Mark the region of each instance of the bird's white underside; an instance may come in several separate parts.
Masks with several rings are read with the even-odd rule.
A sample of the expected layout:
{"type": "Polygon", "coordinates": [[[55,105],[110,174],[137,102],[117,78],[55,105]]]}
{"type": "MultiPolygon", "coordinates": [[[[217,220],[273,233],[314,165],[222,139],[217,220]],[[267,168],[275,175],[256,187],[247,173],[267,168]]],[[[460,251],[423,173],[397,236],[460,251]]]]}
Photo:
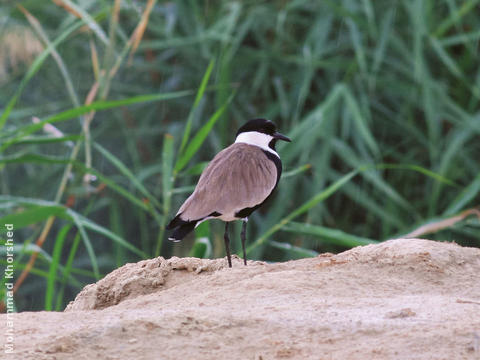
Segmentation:
{"type": "Polygon", "coordinates": [[[262,133],[255,131],[249,132],[243,132],[238,135],[234,143],[244,143],[257,146],[264,150],[274,154],[280,158],[277,152],[270,148],[268,145],[273,138],[272,136],[262,133]]]}

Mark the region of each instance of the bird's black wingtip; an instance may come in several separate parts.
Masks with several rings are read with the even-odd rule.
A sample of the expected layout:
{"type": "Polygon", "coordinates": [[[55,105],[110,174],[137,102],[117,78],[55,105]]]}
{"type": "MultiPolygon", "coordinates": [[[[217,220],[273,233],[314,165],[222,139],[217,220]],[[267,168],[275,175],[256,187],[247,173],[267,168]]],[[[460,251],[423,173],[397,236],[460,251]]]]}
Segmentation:
{"type": "Polygon", "coordinates": [[[180,219],[181,212],[180,214],[177,214],[169,223],[166,227],[167,230],[171,230],[185,223],[182,219],[180,219]]]}
{"type": "Polygon", "coordinates": [[[181,219],[178,214],[167,226],[167,229],[170,230],[175,229],[172,234],[172,235],[168,237],[168,240],[175,242],[179,242],[189,233],[195,228],[197,221],[185,221],[181,219]]]}

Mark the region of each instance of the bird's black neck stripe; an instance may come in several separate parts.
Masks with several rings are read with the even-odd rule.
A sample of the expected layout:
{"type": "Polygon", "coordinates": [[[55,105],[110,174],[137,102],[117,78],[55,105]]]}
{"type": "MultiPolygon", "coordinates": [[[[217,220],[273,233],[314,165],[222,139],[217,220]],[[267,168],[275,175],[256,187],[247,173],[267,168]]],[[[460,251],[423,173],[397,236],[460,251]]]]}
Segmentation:
{"type": "Polygon", "coordinates": [[[269,142],[268,147],[270,148],[274,151],[276,151],[275,147],[276,145],[276,140],[278,139],[273,139],[269,142]]]}
{"type": "Polygon", "coordinates": [[[276,155],[266,150],[262,150],[268,158],[270,160],[275,164],[277,171],[277,177],[276,182],[274,188],[276,187],[278,183],[281,176],[282,170],[282,164],[280,158],[276,155]]]}

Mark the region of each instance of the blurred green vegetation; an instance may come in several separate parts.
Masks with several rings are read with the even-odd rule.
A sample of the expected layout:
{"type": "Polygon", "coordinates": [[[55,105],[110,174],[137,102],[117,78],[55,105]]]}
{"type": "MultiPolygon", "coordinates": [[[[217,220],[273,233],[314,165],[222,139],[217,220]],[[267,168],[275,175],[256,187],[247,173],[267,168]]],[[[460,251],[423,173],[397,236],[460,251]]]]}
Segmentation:
{"type": "MultiPolygon", "coordinates": [[[[455,241],[466,246],[480,246],[480,221],[474,210],[449,220],[480,203],[480,68],[479,64],[480,16],[479,1],[440,0],[364,1],[152,1],[30,0],[0,4],[0,234],[5,242],[5,223],[14,223],[15,279],[26,268],[33,253],[39,255],[15,295],[17,310],[62,310],[83,286],[126,263],[161,255],[224,257],[222,222],[204,222],[191,237],[176,245],[166,241],[165,225],[191,191],[207,161],[232,142],[237,128],[250,118],[271,118],[294,142],[277,146],[284,165],[284,174],[273,200],[250,217],[247,239],[250,260],[284,261],[402,236],[429,223],[428,239],[455,241]]],[[[236,224],[233,248],[240,251],[240,224],[236,224]]],[[[6,265],[5,247],[0,248],[0,264],[6,265]]]]}

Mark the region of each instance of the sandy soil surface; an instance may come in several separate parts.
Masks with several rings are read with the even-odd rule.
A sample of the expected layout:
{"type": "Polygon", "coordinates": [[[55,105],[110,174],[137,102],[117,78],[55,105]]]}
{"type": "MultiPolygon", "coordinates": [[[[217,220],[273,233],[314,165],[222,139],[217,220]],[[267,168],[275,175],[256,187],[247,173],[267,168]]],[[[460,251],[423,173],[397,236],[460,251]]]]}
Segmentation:
{"type": "MultiPolygon", "coordinates": [[[[398,239],[375,245],[359,247],[337,255],[323,254],[315,258],[272,264],[250,261],[246,268],[237,257],[231,270],[226,266],[226,259],[204,260],[192,258],[153,259],[123,266],[96,283],[86,286],[64,312],[27,312],[15,314],[15,359],[308,359],[480,359],[480,249],[461,247],[455,244],[413,239],[398,239]]],[[[1,314],[0,320],[3,325],[6,315],[1,314]]],[[[10,358],[1,351],[0,358],[10,358]]]]}

